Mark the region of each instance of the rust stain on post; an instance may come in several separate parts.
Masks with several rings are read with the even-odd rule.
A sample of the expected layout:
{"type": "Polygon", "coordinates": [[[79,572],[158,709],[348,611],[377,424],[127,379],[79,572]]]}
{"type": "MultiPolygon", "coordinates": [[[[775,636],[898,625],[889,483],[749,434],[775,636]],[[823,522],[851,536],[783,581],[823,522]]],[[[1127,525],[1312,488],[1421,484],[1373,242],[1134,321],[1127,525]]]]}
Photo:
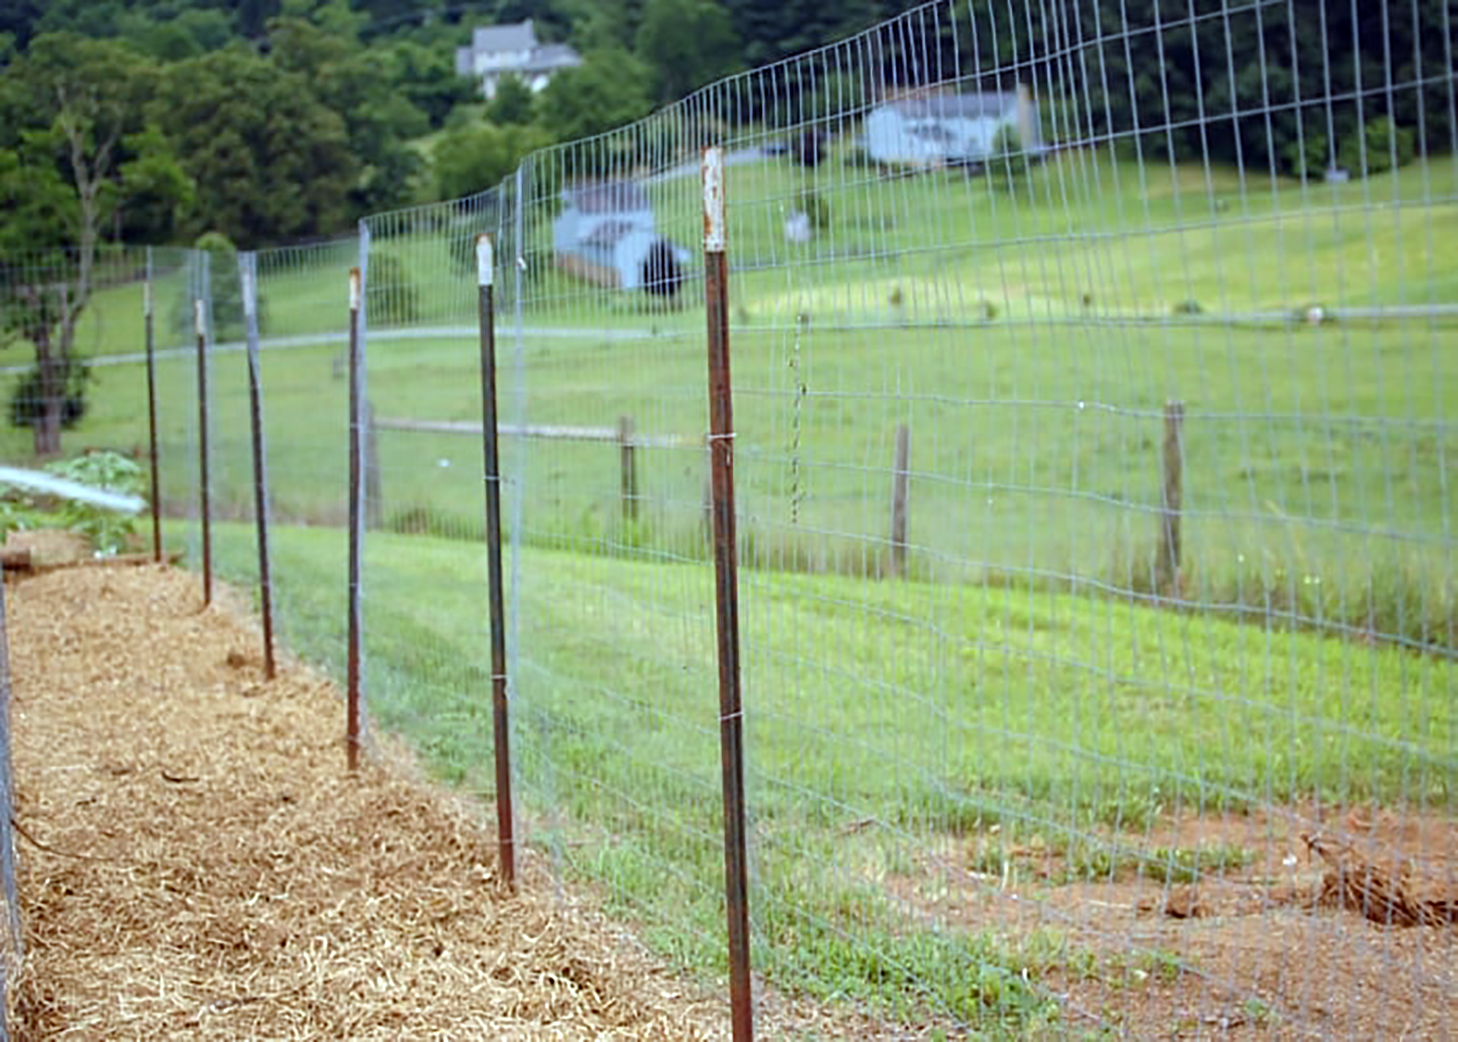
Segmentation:
{"type": "Polygon", "coordinates": [[[153,551],[153,561],[160,563],[162,559],[162,543],[160,503],[159,444],[155,354],[155,327],[152,280],[153,276],[153,250],[148,246],[146,278],[144,285],[144,326],[147,384],[149,429],[150,492],[153,551]]]}
{"type": "Polygon", "coordinates": [[[702,173],[704,208],[704,250],[709,253],[722,253],[726,250],[725,213],[722,150],[717,145],[704,149],[702,160],[702,173]]]}

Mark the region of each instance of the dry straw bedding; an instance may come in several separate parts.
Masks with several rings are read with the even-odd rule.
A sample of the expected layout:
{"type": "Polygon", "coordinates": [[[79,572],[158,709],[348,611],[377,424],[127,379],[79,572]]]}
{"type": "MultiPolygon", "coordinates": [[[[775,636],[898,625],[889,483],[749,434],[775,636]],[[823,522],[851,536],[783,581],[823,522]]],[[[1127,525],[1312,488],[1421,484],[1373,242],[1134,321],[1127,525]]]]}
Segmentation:
{"type": "Polygon", "coordinates": [[[13,722],[18,824],[25,830],[19,873],[26,959],[9,995],[12,1032],[18,1038],[697,1038],[724,1034],[723,1000],[674,978],[588,908],[554,892],[530,858],[517,896],[500,891],[492,844],[467,811],[396,766],[373,764],[357,779],[344,774],[338,692],[302,668],[286,667],[275,682],[262,682],[252,627],[224,607],[200,612],[196,582],[183,572],[148,568],[72,568],[13,583],[8,591],[14,685],[13,722]]]}

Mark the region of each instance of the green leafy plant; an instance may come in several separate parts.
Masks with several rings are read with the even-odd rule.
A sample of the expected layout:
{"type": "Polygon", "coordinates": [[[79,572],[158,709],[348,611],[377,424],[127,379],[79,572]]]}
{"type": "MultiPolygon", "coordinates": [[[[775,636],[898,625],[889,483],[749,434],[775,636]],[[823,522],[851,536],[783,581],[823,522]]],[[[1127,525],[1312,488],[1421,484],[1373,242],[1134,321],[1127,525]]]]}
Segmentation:
{"type": "Polygon", "coordinates": [[[5,498],[0,500],[0,541],[4,541],[11,532],[28,530],[37,526],[36,514],[32,507],[22,500],[5,498]]]}
{"type": "MultiPolygon", "coordinates": [[[[91,453],[52,464],[45,469],[55,476],[116,493],[134,495],[141,494],[144,476],[142,468],[135,462],[115,452],[105,451],[91,453]]],[[[136,530],[137,516],[105,509],[91,504],[69,500],[63,502],[55,517],[60,526],[86,537],[98,553],[110,555],[119,552],[136,530]]]]}
{"type": "Polygon", "coordinates": [[[1360,131],[1354,131],[1343,138],[1338,149],[1338,164],[1358,176],[1369,176],[1385,172],[1411,163],[1415,156],[1415,134],[1412,129],[1396,125],[1390,117],[1384,116],[1368,120],[1360,131]]]}

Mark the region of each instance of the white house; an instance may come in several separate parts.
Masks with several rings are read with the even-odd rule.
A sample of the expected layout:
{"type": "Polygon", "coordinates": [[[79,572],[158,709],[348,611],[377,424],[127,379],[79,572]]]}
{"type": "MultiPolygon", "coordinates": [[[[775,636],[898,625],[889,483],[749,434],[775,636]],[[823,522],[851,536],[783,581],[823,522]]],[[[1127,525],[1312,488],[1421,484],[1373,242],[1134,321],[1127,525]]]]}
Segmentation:
{"type": "MultiPolygon", "coordinates": [[[[625,290],[643,289],[649,281],[666,276],[653,270],[666,266],[662,260],[649,264],[656,244],[664,241],[656,234],[655,220],[650,201],[639,185],[628,180],[582,184],[565,189],[561,194],[563,208],[552,229],[556,265],[578,277],[603,286],[625,290]]],[[[665,244],[675,263],[681,265],[689,260],[688,252],[665,244]]]]}
{"type": "Polygon", "coordinates": [[[529,19],[520,23],[480,27],[474,29],[471,45],[457,49],[456,73],[480,80],[483,95],[489,99],[494,97],[498,85],[504,76],[515,75],[534,92],[542,91],[555,73],[581,64],[581,58],[570,46],[558,44],[542,44],[537,41],[533,21],[529,19]]]}
{"type": "Polygon", "coordinates": [[[998,134],[1007,128],[1016,133],[1026,152],[1042,151],[1041,133],[1032,98],[1026,86],[1013,93],[942,94],[893,100],[876,107],[864,118],[863,137],[868,158],[887,165],[935,166],[947,163],[984,161],[994,155],[998,134]]]}

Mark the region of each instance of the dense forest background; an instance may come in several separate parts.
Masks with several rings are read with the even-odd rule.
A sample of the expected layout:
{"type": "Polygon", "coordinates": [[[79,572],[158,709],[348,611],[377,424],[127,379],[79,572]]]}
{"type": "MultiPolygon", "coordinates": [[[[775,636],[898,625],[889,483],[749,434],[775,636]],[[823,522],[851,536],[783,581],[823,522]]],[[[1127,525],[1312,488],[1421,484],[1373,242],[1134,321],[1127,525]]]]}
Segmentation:
{"type": "MultiPolygon", "coordinates": [[[[844,38],[913,6],[904,0],[503,0],[10,0],[0,16],[0,249],[102,241],[187,242],[217,231],[242,248],[297,241],[343,230],[362,214],[481,190],[497,183],[528,150],[621,126],[715,79],[844,38]],[[571,43],[585,58],[537,96],[511,84],[488,106],[454,70],[454,54],[475,25],[534,18],[541,39],[571,43]]],[[[863,102],[871,91],[939,79],[960,68],[970,88],[1009,89],[1011,74],[1033,86],[1056,141],[1139,140],[1145,152],[1315,177],[1334,164],[1363,173],[1453,145],[1455,120],[1452,30],[1447,1],[1257,0],[1234,9],[1218,0],[1072,0],[1056,5],[965,0],[914,15],[902,31],[878,33],[856,52],[861,73],[851,83],[834,57],[736,97],[734,116],[784,126],[863,102]]]]}

